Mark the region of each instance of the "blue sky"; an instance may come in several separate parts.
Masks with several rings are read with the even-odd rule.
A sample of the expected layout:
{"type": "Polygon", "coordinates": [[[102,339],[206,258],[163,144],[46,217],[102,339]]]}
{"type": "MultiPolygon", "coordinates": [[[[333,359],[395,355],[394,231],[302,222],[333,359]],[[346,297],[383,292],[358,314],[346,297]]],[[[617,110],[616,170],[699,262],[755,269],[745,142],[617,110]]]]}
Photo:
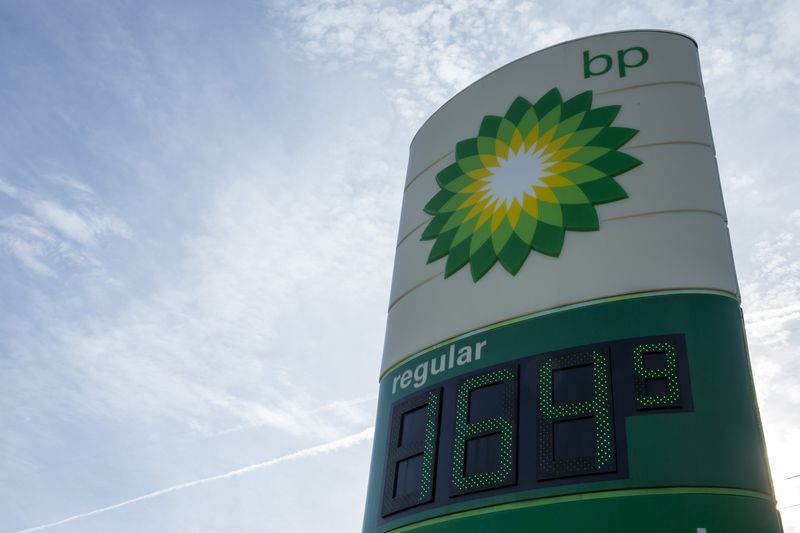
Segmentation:
{"type": "Polygon", "coordinates": [[[618,29],[659,28],[684,32],[697,38],[743,301],[755,381],[779,502],[788,533],[800,531],[800,483],[800,454],[800,212],[795,164],[800,82],[800,6],[795,2],[528,2],[455,0],[437,3],[349,1],[115,2],[35,0],[0,4],[0,394],[0,531],[116,532],[139,531],[356,531],[361,524],[391,271],[409,141],[424,119],[456,92],[488,72],[527,53],[571,38],[618,29]]]}

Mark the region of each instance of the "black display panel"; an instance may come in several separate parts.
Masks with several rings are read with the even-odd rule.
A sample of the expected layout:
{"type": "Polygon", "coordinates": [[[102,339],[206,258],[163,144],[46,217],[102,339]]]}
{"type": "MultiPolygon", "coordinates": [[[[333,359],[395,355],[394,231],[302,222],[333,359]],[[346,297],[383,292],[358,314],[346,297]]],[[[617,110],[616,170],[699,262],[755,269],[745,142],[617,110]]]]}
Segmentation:
{"type": "Polygon", "coordinates": [[[456,388],[456,413],[452,443],[452,467],[450,479],[450,496],[456,496],[511,485],[516,482],[516,451],[518,370],[515,365],[474,375],[460,380],[456,388]]]}
{"type": "Polygon", "coordinates": [[[429,502],[433,499],[439,432],[441,388],[436,388],[403,400],[393,407],[386,464],[387,468],[383,490],[382,515],[387,516],[393,513],[429,502]]]}
{"type": "Polygon", "coordinates": [[[392,406],[384,480],[383,504],[379,524],[397,517],[446,504],[503,493],[575,483],[620,479],[628,477],[625,417],[693,410],[684,335],[664,335],[655,337],[627,339],[517,358],[512,364],[504,364],[457,376],[400,400],[392,406]]]}
{"type": "Polygon", "coordinates": [[[537,479],[542,480],[612,472],[616,472],[616,451],[611,394],[611,385],[608,353],[600,350],[595,350],[541,358],[537,366],[538,400],[537,420],[538,460],[537,479]]]}

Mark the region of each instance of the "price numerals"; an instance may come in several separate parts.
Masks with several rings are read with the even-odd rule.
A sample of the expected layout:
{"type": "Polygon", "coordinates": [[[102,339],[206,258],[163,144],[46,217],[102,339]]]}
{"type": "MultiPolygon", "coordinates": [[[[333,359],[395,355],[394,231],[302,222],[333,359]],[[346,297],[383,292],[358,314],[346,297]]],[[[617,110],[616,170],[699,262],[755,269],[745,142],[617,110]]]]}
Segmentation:
{"type": "Polygon", "coordinates": [[[538,488],[554,483],[585,482],[588,476],[616,475],[622,460],[614,417],[653,413],[663,410],[691,410],[691,398],[683,336],[671,335],[657,338],[624,340],[602,345],[522,358],[512,363],[455,378],[400,400],[392,406],[387,445],[381,514],[383,518],[421,506],[434,507],[477,493],[538,488]],[[529,468],[518,469],[518,454],[531,463],[529,468]],[[448,477],[445,484],[437,488],[437,475],[448,477]]]}

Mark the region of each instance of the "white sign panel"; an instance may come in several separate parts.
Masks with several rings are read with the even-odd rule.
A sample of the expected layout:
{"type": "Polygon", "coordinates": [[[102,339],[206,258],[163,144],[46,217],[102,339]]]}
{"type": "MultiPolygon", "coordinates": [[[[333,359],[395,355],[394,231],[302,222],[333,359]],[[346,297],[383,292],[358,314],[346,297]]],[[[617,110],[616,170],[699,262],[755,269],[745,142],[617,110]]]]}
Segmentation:
{"type": "Polygon", "coordinates": [[[395,262],[382,373],[411,356],[443,341],[506,320],[600,299],[661,290],[711,290],[738,293],[695,42],[685,36],[667,32],[643,31],[608,34],[558,45],[520,59],[479,80],[446,103],[422,127],[412,142],[395,262]]]}

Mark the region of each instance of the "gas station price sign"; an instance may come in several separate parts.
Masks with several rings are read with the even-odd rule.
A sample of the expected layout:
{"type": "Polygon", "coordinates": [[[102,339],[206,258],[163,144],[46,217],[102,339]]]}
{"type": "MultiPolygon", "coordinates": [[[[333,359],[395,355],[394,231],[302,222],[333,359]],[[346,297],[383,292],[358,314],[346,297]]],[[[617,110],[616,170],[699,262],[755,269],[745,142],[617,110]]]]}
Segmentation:
{"type": "Polygon", "coordinates": [[[750,367],[737,282],[696,42],[683,34],[637,29],[569,41],[525,56],[481,78],[450,99],[425,122],[411,141],[389,304],[363,533],[476,533],[485,531],[555,533],[780,533],[782,529],[771,482],[750,367]]]}
{"type": "Polygon", "coordinates": [[[625,417],[668,412],[692,411],[692,402],[684,336],[664,335],[572,348],[553,353],[528,356],[514,362],[451,378],[433,387],[410,394],[392,405],[388,438],[388,451],[383,474],[383,496],[381,514],[383,518],[420,507],[431,508],[464,498],[598,480],[620,479],[627,476],[625,430],[625,417]]]}

